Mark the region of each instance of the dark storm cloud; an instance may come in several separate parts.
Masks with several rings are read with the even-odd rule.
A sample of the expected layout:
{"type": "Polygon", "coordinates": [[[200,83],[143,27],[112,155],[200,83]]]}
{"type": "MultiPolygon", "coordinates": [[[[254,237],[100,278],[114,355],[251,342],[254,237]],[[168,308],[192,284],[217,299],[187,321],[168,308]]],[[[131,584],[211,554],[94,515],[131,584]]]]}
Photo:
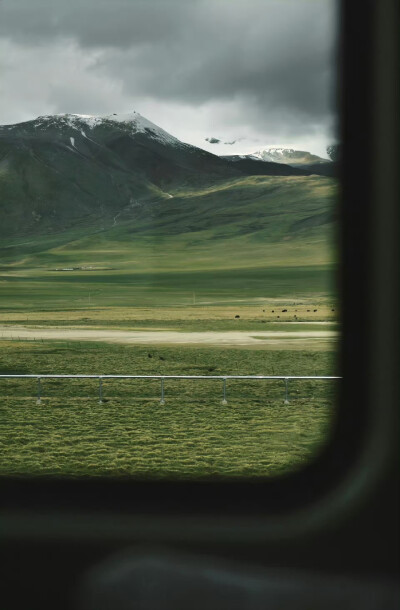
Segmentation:
{"type": "Polygon", "coordinates": [[[332,79],[333,17],[333,0],[115,0],[111,1],[97,0],[4,0],[0,8],[0,35],[25,44],[34,41],[46,46],[56,39],[74,39],[82,48],[106,50],[90,69],[120,78],[127,94],[155,97],[192,104],[202,104],[212,100],[224,100],[243,95],[248,99],[250,113],[259,120],[269,110],[279,108],[284,113],[294,113],[302,120],[320,121],[330,113],[329,103],[332,79]]]}
{"type": "Polygon", "coordinates": [[[0,3],[0,36],[9,36],[24,44],[41,42],[45,43],[60,37],[75,38],[82,47],[111,47],[126,48],[157,40],[168,40],[185,22],[190,4],[195,4],[197,0],[184,1],[180,0],[6,0],[0,3]]]}

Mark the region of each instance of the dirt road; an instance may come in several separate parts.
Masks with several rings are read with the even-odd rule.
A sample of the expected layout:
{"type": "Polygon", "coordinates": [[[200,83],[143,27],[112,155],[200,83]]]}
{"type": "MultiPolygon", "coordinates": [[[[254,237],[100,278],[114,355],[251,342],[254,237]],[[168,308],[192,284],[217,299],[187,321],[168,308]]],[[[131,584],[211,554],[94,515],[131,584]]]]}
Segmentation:
{"type": "Polygon", "coordinates": [[[116,330],[110,329],[91,329],[55,327],[48,328],[17,326],[13,327],[7,326],[0,327],[0,339],[7,340],[41,340],[92,341],[144,345],[156,344],[185,345],[240,346],[252,346],[263,347],[281,345],[287,347],[291,344],[300,344],[330,340],[338,338],[339,334],[336,330],[296,331],[215,331],[197,332],[116,330]]]}

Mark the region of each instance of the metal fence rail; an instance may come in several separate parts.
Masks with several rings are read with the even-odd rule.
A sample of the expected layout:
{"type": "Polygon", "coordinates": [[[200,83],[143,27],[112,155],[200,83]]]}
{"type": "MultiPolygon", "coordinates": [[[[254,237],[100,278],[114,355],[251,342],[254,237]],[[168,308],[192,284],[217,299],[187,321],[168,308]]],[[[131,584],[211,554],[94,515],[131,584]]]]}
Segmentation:
{"type": "Polygon", "coordinates": [[[285,404],[289,404],[289,380],[333,380],[342,379],[342,377],[336,376],[282,376],[248,375],[148,375],[86,375],[78,374],[74,375],[56,374],[0,374],[0,379],[5,378],[32,378],[37,380],[37,404],[41,404],[42,390],[41,379],[97,379],[99,383],[98,389],[99,397],[99,403],[103,403],[103,380],[112,379],[156,379],[161,381],[161,389],[160,404],[165,405],[165,394],[164,381],[170,379],[201,380],[210,380],[208,379],[220,380],[223,382],[222,395],[222,404],[227,404],[227,380],[283,380],[285,389],[285,404]]]}

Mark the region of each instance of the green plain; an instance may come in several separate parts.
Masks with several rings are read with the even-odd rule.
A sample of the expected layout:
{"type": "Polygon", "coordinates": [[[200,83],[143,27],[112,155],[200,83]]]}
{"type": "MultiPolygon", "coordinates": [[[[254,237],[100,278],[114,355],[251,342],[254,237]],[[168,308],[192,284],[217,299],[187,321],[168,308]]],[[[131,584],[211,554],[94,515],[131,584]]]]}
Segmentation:
{"type": "MultiPolygon", "coordinates": [[[[312,325],[297,326],[294,321],[336,323],[338,318],[336,269],[335,212],[338,191],[334,180],[321,177],[255,177],[229,180],[212,188],[175,188],[170,199],[149,201],[143,208],[113,210],[111,216],[73,223],[60,233],[43,231],[39,222],[30,233],[10,238],[6,227],[1,249],[0,286],[0,324],[80,326],[107,328],[198,330],[254,330],[270,330],[279,318],[283,330],[308,330],[312,325]]],[[[221,383],[216,381],[169,381],[166,387],[166,406],[160,406],[158,382],[116,381],[104,383],[106,403],[98,404],[96,382],[45,381],[42,404],[36,405],[34,381],[1,380],[1,473],[19,475],[107,476],[126,475],[139,477],[272,476],[297,468],[314,458],[326,442],[334,420],[335,395],[332,382],[292,382],[290,403],[285,406],[282,382],[229,382],[227,405],[221,405],[221,383]]],[[[336,370],[336,353],[333,345],[309,349],[264,349],[262,340],[255,349],[188,347],[136,347],[101,343],[1,341],[0,373],[33,373],[230,375],[235,374],[330,375],[336,370]]]]}
{"type": "MultiPolygon", "coordinates": [[[[165,382],[165,405],[160,405],[160,382],[155,380],[113,380],[103,382],[104,404],[98,404],[98,380],[42,380],[42,404],[36,404],[36,380],[3,380],[1,384],[1,444],[0,473],[10,475],[117,476],[186,478],[277,475],[300,467],[315,457],[326,441],[334,419],[336,382],[295,381],[290,383],[290,404],[284,404],[284,384],[277,381],[228,381],[228,405],[222,405],[222,381],[213,379],[197,381],[169,380],[165,382]]],[[[70,374],[78,373],[204,375],[245,374],[333,374],[336,367],[334,353],[327,352],[235,350],[214,348],[139,347],[108,345],[99,343],[16,342],[3,345],[0,369],[4,372],[21,374],[31,372],[70,374]]]]}

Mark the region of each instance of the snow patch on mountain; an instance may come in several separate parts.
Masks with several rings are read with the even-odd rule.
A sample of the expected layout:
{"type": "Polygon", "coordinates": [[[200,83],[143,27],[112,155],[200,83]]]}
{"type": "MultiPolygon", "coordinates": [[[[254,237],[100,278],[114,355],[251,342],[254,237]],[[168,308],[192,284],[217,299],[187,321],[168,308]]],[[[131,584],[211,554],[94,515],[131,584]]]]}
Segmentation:
{"type": "Polygon", "coordinates": [[[75,154],[79,154],[77,152],[77,150],[74,146],[73,148],[70,146],[66,145],[65,148],[66,148],[75,154]]]}

